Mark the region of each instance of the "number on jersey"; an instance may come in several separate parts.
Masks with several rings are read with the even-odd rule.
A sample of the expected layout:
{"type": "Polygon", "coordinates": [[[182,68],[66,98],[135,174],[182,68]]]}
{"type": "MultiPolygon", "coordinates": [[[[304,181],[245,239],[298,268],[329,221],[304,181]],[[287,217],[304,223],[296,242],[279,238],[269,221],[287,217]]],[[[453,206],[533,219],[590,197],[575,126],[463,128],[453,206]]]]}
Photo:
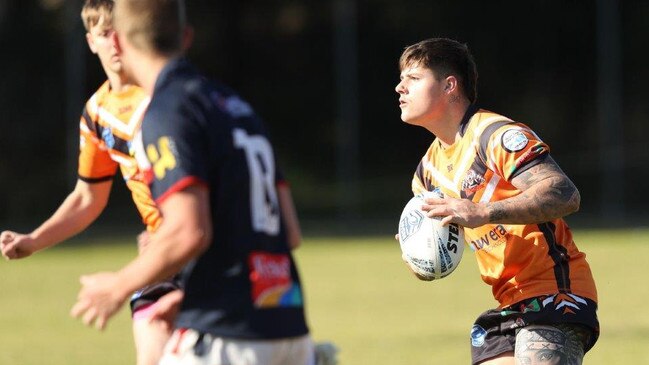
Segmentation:
{"type": "Polygon", "coordinates": [[[265,233],[269,235],[275,235],[279,232],[280,222],[278,198],[275,186],[275,163],[271,144],[264,136],[247,134],[245,130],[239,129],[233,130],[234,144],[237,148],[243,149],[245,153],[250,177],[250,207],[252,227],[255,231],[265,233]]]}

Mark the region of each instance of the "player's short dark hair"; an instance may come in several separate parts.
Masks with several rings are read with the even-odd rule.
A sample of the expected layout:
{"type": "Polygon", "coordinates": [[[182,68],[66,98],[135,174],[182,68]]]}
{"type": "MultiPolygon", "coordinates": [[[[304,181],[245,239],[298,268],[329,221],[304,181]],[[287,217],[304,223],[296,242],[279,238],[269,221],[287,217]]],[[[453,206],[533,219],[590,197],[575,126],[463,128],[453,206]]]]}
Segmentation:
{"type": "Polygon", "coordinates": [[[448,38],[430,38],[406,47],[399,60],[399,66],[401,70],[413,65],[420,65],[432,70],[438,79],[444,78],[452,75],[458,78],[462,91],[472,104],[477,100],[477,81],[478,75],[476,65],[467,45],[448,38]]]}

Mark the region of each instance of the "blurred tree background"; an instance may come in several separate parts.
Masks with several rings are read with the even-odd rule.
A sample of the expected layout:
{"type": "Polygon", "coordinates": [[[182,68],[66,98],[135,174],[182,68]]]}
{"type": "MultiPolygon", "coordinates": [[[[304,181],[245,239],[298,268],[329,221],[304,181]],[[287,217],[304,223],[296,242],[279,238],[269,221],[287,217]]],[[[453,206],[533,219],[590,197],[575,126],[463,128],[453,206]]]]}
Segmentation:
{"type": "MultiPolygon", "coordinates": [[[[402,207],[410,195],[410,180],[418,162],[433,138],[426,130],[401,123],[395,87],[398,81],[397,59],[404,47],[428,37],[446,36],[469,44],[479,70],[479,105],[530,125],[552,147],[552,154],[582,192],[582,210],[572,220],[580,224],[646,224],[649,213],[644,187],[649,179],[649,151],[644,140],[649,134],[647,46],[649,42],[649,2],[632,0],[556,1],[524,2],[520,1],[326,0],[256,0],[226,1],[188,0],[189,19],[196,29],[196,38],[188,57],[210,76],[228,83],[253,105],[269,124],[282,167],[291,183],[300,215],[318,229],[366,225],[380,231],[394,231],[402,207]]],[[[83,103],[105,79],[97,58],[88,51],[79,15],[81,1],[47,0],[0,0],[0,192],[0,229],[33,226],[49,216],[71,190],[76,179],[78,120],[83,103]]],[[[136,223],[138,217],[121,182],[115,181],[112,202],[100,221],[107,225],[136,223]]]]}

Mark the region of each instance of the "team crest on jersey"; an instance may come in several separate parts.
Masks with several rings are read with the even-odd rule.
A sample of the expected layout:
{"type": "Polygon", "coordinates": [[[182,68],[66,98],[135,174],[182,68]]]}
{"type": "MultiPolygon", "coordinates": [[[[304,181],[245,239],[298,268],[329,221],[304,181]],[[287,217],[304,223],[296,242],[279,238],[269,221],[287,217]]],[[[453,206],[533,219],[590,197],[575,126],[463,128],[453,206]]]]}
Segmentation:
{"type": "Polygon", "coordinates": [[[485,181],[484,177],[480,175],[473,170],[468,170],[462,182],[462,191],[468,196],[474,193],[483,185],[485,181]]]}
{"type": "Polygon", "coordinates": [[[112,149],[115,145],[115,138],[112,132],[112,128],[104,128],[101,133],[102,134],[102,138],[109,149],[112,149]]]}
{"type": "Polygon", "coordinates": [[[518,129],[509,129],[503,133],[502,138],[502,144],[505,149],[509,152],[517,152],[521,150],[526,147],[529,141],[528,139],[522,131],[518,129]]]}

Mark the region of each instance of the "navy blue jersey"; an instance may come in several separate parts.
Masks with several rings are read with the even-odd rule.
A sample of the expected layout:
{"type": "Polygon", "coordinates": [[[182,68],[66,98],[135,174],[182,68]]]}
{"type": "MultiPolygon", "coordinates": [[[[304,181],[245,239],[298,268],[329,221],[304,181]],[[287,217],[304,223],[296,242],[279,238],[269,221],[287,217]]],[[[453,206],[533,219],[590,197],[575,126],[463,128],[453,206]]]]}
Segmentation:
{"type": "Polygon", "coordinates": [[[248,104],[226,87],[206,80],[186,61],[178,59],[169,63],[158,77],[152,99],[142,125],[142,148],[146,151],[153,198],[159,203],[172,194],[194,184],[204,184],[209,190],[213,229],[213,240],[208,250],[181,271],[181,281],[186,291],[176,325],[224,337],[256,339],[284,338],[305,335],[308,331],[304,317],[302,289],[294,261],[288,246],[279,206],[276,188],[277,176],[274,153],[262,122],[248,104]]]}

